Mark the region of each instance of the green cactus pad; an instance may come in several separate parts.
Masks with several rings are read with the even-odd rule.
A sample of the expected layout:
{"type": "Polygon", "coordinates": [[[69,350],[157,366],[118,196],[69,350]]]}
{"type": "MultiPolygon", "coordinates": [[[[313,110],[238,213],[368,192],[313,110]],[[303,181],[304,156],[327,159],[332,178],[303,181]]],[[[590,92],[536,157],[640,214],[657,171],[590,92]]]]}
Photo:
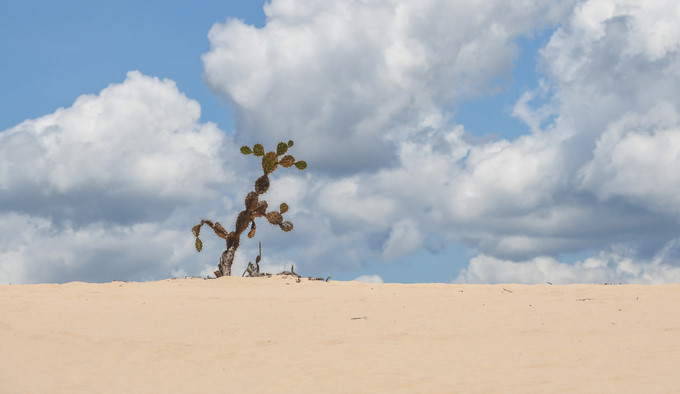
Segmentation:
{"type": "Polygon", "coordinates": [[[288,206],[286,203],[281,203],[280,206],[280,213],[282,214],[288,211],[289,207],[288,206]]]}
{"type": "Polygon", "coordinates": [[[263,156],[264,154],[264,147],[260,144],[255,144],[253,148],[253,153],[254,151],[255,156],[263,156]]]}
{"type": "Polygon", "coordinates": [[[288,145],[286,143],[282,142],[280,142],[277,146],[277,155],[280,156],[284,154],[285,154],[288,149],[288,145]]]}
{"type": "Polygon", "coordinates": [[[196,240],[195,245],[197,251],[200,252],[202,251],[202,242],[197,236],[196,240]]]}
{"type": "Polygon", "coordinates": [[[307,168],[307,163],[304,161],[299,161],[294,163],[295,167],[296,167],[300,170],[303,170],[307,168]]]}
{"type": "Polygon", "coordinates": [[[250,147],[246,146],[242,146],[240,149],[240,152],[245,155],[249,155],[253,153],[253,152],[250,147]]]}
{"type": "Polygon", "coordinates": [[[287,144],[289,149],[290,148],[294,145],[294,144],[293,140],[289,140],[287,144]]]}
{"type": "Polygon", "coordinates": [[[263,157],[262,162],[262,167],[265,174],[265,175],[270,173],[274,171],[276,168],[278,164],[277,155],[275,152],[269,152],[263,157]]]}
{"type": "Polygon", "coordinates": [[[287,168],[293,165],[295,161],[294,157],[290,155],[285,155],[279,162],[279,164],[284,167],[287,168]]]}

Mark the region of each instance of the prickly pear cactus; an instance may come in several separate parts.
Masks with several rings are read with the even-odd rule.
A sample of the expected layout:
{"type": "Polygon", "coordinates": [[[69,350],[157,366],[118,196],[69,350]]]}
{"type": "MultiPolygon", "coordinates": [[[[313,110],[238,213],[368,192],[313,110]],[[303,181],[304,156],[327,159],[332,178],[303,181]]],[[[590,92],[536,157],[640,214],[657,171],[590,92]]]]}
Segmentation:
{"type": "MultiPolygon", "coordinates": [[[[279,226],[283,231],[287,232],[293,230],[293,223],[284,220],[282,215],[290,209],[286,203],[280,204],[279,211],[267,211],[268,205],[267,201],[260,201],[259,197],[267,192],[270,186],[269,175],[275,171],[279,166],[286,168],[293,166],[300,170],[306,169],[308,164],[304,161],[296,161],[293,155],[286,154],[294,144],[291,139],[287,143],[283,142],[278,143],[275,151],[266,152],[261,144],[255,144],[252,148],[248,146],[241,147],[240,152],[245,155],[253,155],[261,158],[261,164],[264,174],[256,180],[254,190],[247,195],[244,202],[245,209],[239,213],[235,225],[235,231],[227,232],[219,222],[213,222],[205,219],[193,227],[192,231],[196,239],[195,246],[199,253],[202,249],[202,242],[199,237],[202,225],[207,224],[218,237],[225,239],[227,249],[223,252],[218,265],[218,269],[215,273],[216,277],[231,275],[231,268],[235,253],[239,246],[241,234],[250,226],[247,236],[253,238],[256,232],[255,218],[265,217],[270,224],[279,226]]],[[[248,268],[252,270],[252,274],[259,271],[259,255],[255,265],[250,262],[248,268]]]]}

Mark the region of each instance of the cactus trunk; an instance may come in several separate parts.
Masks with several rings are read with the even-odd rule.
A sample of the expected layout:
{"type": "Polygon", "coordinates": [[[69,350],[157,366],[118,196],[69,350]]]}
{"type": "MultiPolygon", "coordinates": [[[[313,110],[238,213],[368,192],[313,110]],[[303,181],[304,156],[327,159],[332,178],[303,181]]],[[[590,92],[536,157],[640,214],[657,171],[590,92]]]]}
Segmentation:
{"type": "Polygon", "coordinates": [[[214,272],[216,277],[227,276],[231,276],[231,269],[236,249],[236,246],[230,246],[227,250],[223,252],[218,265],[218,270],[214,272]]]}

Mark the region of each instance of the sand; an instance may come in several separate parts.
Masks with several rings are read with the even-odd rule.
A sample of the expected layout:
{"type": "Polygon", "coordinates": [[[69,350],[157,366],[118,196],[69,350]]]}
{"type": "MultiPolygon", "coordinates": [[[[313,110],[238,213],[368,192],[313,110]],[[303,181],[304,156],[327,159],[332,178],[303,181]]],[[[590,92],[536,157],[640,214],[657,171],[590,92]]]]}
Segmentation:
{"type": "Polygon", "coordinates": [[[532,285],[372,284],[349,282],[297,280],[293,277],[249,278],[230,277],[213,280],[177,279],[143,283],[115,282],[103,284],[80,283],[27,285],[0,285],[0,393],[132,393],[323,392],[382,392],[386,393],[491,392],[680,392],[680,285],[650,286],[626,285],[532,285]]]}

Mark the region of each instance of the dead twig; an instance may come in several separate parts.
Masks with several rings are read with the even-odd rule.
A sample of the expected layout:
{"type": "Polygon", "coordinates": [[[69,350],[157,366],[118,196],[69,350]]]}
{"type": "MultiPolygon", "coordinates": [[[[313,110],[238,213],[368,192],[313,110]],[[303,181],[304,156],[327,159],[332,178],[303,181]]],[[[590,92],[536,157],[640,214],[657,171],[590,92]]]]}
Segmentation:
{"type": "Polygon", "coordinates": [[[328,282],[331,277],[332,279],[332,276],[329,276],[325,279],[321,277],[308,277],[308,280],[323,281],[328,282]]]}

